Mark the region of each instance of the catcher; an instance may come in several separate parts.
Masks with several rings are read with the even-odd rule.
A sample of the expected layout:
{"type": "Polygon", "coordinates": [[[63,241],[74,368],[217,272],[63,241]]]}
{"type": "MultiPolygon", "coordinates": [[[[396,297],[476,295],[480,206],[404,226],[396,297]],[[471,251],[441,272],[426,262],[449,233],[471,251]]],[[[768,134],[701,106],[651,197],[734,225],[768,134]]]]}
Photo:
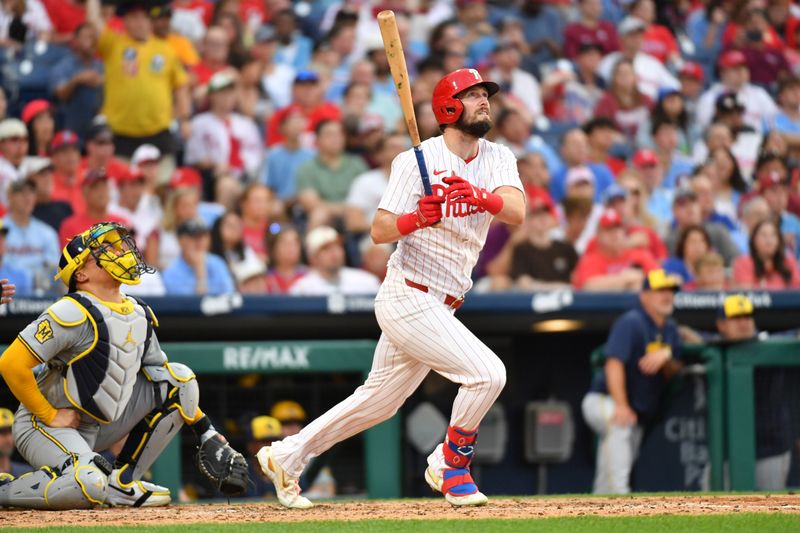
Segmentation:
{"type": "Polygon", "coordinates": [[[69,292],[26,327],[0,358],[0,373],[20,403],[12,430],[20,454],[37,470],[16,479],[0,478],[0,505],[40,509],[81,509],[103,504],[115,506],[164,506],[170,503],[170,490],[140,479],[184,424],[189,425],[199,440],[197,467],[226,495],[243,494],[249,481],[248,466],[243,456],[231,448],[199,408],[199,386],[192,371],[183,364],[168,362],[153,331],[159,324],[151,308],[139,299],[122,295],[119,286],[139,284],[141,274],[153,271],[144,262],[127,228],[115,223],[99,223],[74,238],[64,247],[56,277],[68,286],[69,292]],[[128,434],[128,438],[113,466],[98,453],[128,434]],[[32,368],[44,363],[45,369],[35,379],[32,368]]]}

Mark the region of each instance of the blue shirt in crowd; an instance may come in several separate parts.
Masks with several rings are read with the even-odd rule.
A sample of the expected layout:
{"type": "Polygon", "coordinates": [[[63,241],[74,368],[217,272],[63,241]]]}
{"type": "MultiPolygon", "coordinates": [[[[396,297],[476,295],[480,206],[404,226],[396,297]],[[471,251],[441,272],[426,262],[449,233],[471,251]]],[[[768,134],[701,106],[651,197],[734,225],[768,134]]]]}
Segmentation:
{"type": "Polygon", "coordinates": [[[795,121],[788,116],[783,111],[779,111],[773,118],[771,127],[769,129],[780,133],[795,134],[795,135],[800,134],[800,121],[795,121]]]}
{"type": "MultiPolygon", "coordinates": [[[[540,9],[538,16],[534,17],[527,16],[523,13],[519,13],[519,19],[522,23],[523,32],[528,43],[535,43],[549,39],[561,46],[563,45],[565,21],[558,9],[544,4],[540,9]]],[[[540,75],[539,68],[544,63],[558,59],[547,46],[542,46],[535,53],[524,57],[523,61],[526,68],[535,74],[540,75]]]]}
{"type": "MultiPolygon", "coordinates": [[[[63,128],[76,132],[84,140],[88,129],[93,119],[99,112],[103,102],[103,85],[95,87],[81,84],[76,87],[69,99],[60,103],[59,107],[63,113],[63,128]]],[[[84,62],[71,52],[54,66],[51,73],[50,84],[51,93],[55,96],[56,88],[70,81],[75,75],[84,70],[90,69],[100,73],[104,73],[103,63],[98,59],[94,59],[89,63],[84,62]]]]}
{"type": "MultiPolygon", "coordinates": [[[[666,382],[661,372],[651,375],[645,375],[639,368],[639,360],[647,353],[668,346],[672,349],[673,358],[679,359],[681,349],[677,325],[670,317],[660,329],[645,311],[640,304],[616,319],[612,327],[605,348],[605,359],[612,357],[621,361],[625,368],[625,383],[629,404],[641,419],[647,419],[655,413],[666,382]]],[[[590,391],[608,394],[605,371],[597,371],[590,391]]]]}
{"type": "Polygon", "coordinates": [[[313,158],[317,154],[314,150],[306,148],[300,148],[296,150],[290,150],[281,144],[269,151],[261,180],[264,184],[275,192],[279,199],[283,200],[296,197],[296,178],[297,170],[301,164],[313,158]]]}
{"type": "MultiPolygon", "coordinates": [[[[605,163],[591,163],[586,165],[591,171],[595,178],[594,185],[594,199],[595,203],[601,203],[603,194],[606,188],[615,182],[614,175],[605,163]]],[[[560,202],[566,195],[566,177],[568,169],[564,166],[560,171],[552,175],[550,186],[550,193],[555,202],[560,202]]]]}
{"type": "MultiPolygon", "coordinates": [[[[162,274],[163,280],[168,295],[195,295],[197,280],[194,271],[180,255],[162,274]]],[[[205,294],[212,295],[228,294],[235,292],[235,285],[224,259],[209,253],[206,257],[207,281],[207,289],[205,294]]]]}
{"type": "Polygon", "coordinates": [[[800,257],[800,218],[790,212],[784,211],[781,215],[781,234],[790,234],[794,236],[795,240],[795,253],[797,257],[800,257]]]}
{"type": "Polygon", "coordinates": [[[0,279],[8,279],[10,283],[16,285],[16,296],[29,296],[33,294],[33,285],[31,275],[26,271],[5,262],[0,267],[0,279]]]}
{"type": "Polygon", "coordinates": [[[276,52],[274,58],[274,62],[285,64],[299,70],[307,69],[311,59],[314,44],[312,40],[304,35],[300,32],[296,31],[289,45],[282,45],[276,52]]]}
{"type": "Polygon", "coordinates": [[[4,220],[4,226],[9,229],[6,239],[6,252],[3,259],[5,263],[27,272],[34,280],[38,288],[47,291],[51,286],[61,254],[57,233],[47,224],[32,217],[26,227],[17,225],[9,215],[4,220]]]}

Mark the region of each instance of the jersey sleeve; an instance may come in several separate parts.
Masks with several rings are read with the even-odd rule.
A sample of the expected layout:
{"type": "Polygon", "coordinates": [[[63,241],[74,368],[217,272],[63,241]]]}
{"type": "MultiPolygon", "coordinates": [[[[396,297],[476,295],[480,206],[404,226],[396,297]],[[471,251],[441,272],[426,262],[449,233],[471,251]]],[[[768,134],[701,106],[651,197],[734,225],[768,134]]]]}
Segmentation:
{"type": "Polygon", "coordinates": [[[512,186],[524,192],[523,186],[519,176],[516,159],[512,152],[507,147],[500,145],[496,145],[497,151],[494,160],[490,161],[490,174],[488,182],[489,184],[488,190],[491,192],[502,186],[512,186]]]}
{"type": "Polygon", "coordinates": [[[414,153],[410,150],[398,155],[392,163],[389,181],[385,192],[377,208],[401,215],[414,210],[423,193],[421,178],[414,153]]]}
{"type": "Polygon", "coordinates": [[[673,358],[677,360],[681,360],[682,356],[682,343],[680,337],[678,326],[673,320],[668,321],[669,332],[670,346],[673,358]]]}
{"type": "Polygon", "coordinates": [[[636,344],[635,339],[638,329],[634,321],[629,316],[625,315],[614,322],[611,329],[605,348],[606,359],[611,358],[618,359],[624,363],[630,362],[638,356],[633,353],[636,344]]]}
{"type": "Polygon", "coordinates": [[[25,328],[21,332],[18,337],[38,360],[44,363],[65,352],[76,355],[89,346],[94,338],[94,334],[84,314],[77,309],[77,305],[67,303],[62,299],[55,303],[25,328]]]}

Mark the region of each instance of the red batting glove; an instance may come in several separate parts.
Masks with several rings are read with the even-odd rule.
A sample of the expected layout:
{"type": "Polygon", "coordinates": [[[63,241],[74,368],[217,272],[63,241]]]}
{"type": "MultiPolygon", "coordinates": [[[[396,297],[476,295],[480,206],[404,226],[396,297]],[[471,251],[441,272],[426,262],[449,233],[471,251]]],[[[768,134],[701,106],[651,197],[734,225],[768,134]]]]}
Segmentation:
{"type": "Polygon", "coordinates": [[[448,186],[446,193],[448,200],[455,203],[464,203],[480,207],[494,215],[500,212],[503,207],[503,200],[501,196],[490,192],[485,189],[477,187],[460,177],[454,175],[442,179],[448,186]]]}
{"type": "Polygon", "coordinates": [[[419,201],[417,209],[413,212],[398,217],[396,224],[398,229],[402,235],[407,235],[419,229],[431,226],[441,220],[442,216],[442,205],[445,200],[445,196],[432,195],[422,197],[419,201]]]}

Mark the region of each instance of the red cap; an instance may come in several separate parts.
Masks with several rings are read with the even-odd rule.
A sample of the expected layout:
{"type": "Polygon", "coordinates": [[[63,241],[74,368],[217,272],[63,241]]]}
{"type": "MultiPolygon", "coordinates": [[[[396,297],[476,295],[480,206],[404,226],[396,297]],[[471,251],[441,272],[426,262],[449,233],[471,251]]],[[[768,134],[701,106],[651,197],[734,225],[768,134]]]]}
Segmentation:
{"type": "Polygon", "coordinates": [[[189,167],[178,167],[170,180],[170,187],[174,188],[183,187],[202,187],[202,177],[196,169],[189,167]]]}
{"type": "Polygon", "coordinates": [[[701,66],[697,63],[692,62],[688,62],[684,64],[679,73],[679,77],[690,77],[700,82],[704,81],[704,72],[701,66]]]}
{"type": "Polygon", "coordinates": [[[70,130],[63,130],[56,133],[56,134],[51,142],[50,147],[51,153],[66,147],[78,147],[80,143],[80,139],[76,133],[70,130]]]}
{"type": "Polygon", "coordinates": [[[622,227],[623,223],[622,219],[617,211],[613,209],[606,209],[602,214],[599,220],[599,227],[605,229],[617,227],[622,227]]]}
{"type": "Polygon", "coordinates": [[[99,182],[108,180],[109,176],[104,168],[94,170],[90,170],[85,173],[84,178],[82,184],[84,186],[91,186],[99,182]]]}
{"type": "Polygon", "coordinates": [[[52,107],[49,101],[42,99],[31,100],[28,104],[26,104],[22,111],[21,116],[22,121],[27,125],[38,115],[43,112],[49,111],[52,107]]]}
{"type": "Polygon", "coordinates": [[[771,187],[780,185],[783,186],[788,185],[787,181],[779,172],[775,171],[771,171],[759,174],[758,180],[759,190],[763,191],[771,187]]]}
{"type": "Polygon", "coordinates": [[[138,169],[134,169],[130,167],[124,167],[110,177],[117,183],[125,183],[145,179],[141,173],[138,169]]]}
{"type": "Polygon", "coordinates": [[[639,149],[634,155],[632,161],[634,166],[641,168],[644,167],[648,167],[657,165],[658,161],[656,154],[652,150],[646,149],[639,149]]]}
{"type": "Polygon", "coordinates": [[[718,61],[718,66],[720,69],[725,68],[730,68],[742,66],[746,66],[747,62],[746,58],[743,53],[737,50],[729,50],[721,55],[718,61]]]}

